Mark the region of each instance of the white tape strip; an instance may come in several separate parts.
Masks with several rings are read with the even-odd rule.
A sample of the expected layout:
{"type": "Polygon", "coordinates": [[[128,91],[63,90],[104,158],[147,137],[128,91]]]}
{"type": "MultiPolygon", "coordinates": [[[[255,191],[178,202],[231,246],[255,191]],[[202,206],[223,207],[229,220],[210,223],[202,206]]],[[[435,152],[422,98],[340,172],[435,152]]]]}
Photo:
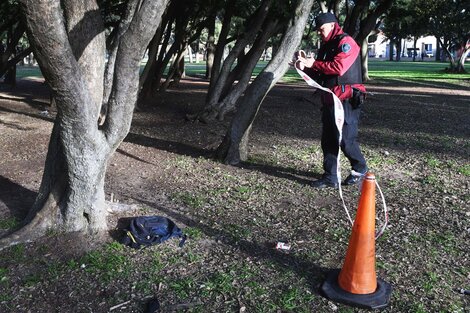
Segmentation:
{"type": "MultiPolygon", "coordinates": [[[[293,64],[298,73],[305,81],[308,85],[312,87],[332,94],[334,102],[334,109],[335,123],[339,133],[338,146],[340,146],[342,138],[342,130],[344,123],[344,111],[343,106],[341,101],[331,90],[320,85],[305,73],[299,68],[300,64],[299,59],[293,64]]],[[[343,197],[341,185],[340,155],[340,147],[338,147],[337,166],[337,174],[339,191],[340,197],[342,201],[343,207],[352,226],[353,222],[346,205],[343,197]]],[[[387,207],[384,196],[380,187],[376,180],[376,185],[378,189],[381,196],[384,213],[384,223],[380,229],[376,234],[376,239],[378,239],[384,232],[388,223],[388,212],[387,207]]],[[[306,55],[304,51],[300,50],[298,53],[304,56],[306,55]]]]}
{"type": "MultiPolygon", "coordinates": [[[[298,73],[305,81],[308,85],[312,87],[329,93],[332,95],[334,102],[334,109],[335,123],[339,133],[338,144],[337,167],[336,171],[337,171],[338,186],[340,197],[348,218],[352,226],[353,222],[346,205],[343,196],[341,184],[340,154],[340,146],[342,139],[342,130],[344,123],[344,111],[343,106],[341,101],[331,90],[320,85],[300,69],[300,61],[298,60],[293,64],[298,73]]],[[[298,51],[299,55],[303,53],[304,56],[306,52],[298,51]]]]}

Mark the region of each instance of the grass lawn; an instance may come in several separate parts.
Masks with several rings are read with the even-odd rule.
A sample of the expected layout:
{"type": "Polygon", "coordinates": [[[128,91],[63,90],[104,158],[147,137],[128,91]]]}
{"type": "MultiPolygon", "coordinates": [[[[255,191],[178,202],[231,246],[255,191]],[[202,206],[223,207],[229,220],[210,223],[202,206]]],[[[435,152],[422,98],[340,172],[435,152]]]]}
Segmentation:
{"type": "MultiPolygon", "coordinates": [[[[449,62],[412,62],[404,61],[396,62],[377,60],[369,60],[369,75],[371,79],[394,79],[421,80],[425,79],[438,80],[470,80],[470,73],[460,74],[445,73],[445,69],[449,66],[449,62]]],[[[17,77],[21,78],[30,76],[35,77],[41,77],[42,74],[38,67],[34,67],[18,66],[17,71],[17,77]]],[[[189,75],[205,75],[205,63],[192,63],[186,65],[186,73],[189,75]]],[[[288,70],[283,79],[284,82],[295,82],[301,80],[296,71],[292,68],[288,70]]],[[[254,73],[257,74],[266,66],[267,62],[259,62],[255,69],[254,73]]]]}
{"type": "MultiPolygon", "coordinates": [[[[342,266],[350,230],[337,190],[314,190],[309,184],[322,173],[320,108],[306,99],[308,90],[295,71],[291,70],[284,76],[297,84],[277,84],[259,110],[250,138],[249,160],[242,166],[229,166],[204,155],[221,140],[229,121],[208,124],[187,122],[184,118],[187,112],[204,103],[207,85],[195,79],[183,81],[180,89],[172,89],[154,101],[157,105],[150,109],[135,112],[130,134],[114,155],[106,175],[106,193],[122,204],[134,204],[139,208],[110,217],[112,231],[116,231],[121,218],[140,215],[163,215],[171,217],[189,237],[183,249],[175,239],[144,250],[131,250],[114,240],[95,248],[88,239],[51,232],[39,242],[22,244],[0,251],[0,312],[119,312],[126,313],[141,312],[149,299],[158,297],[163,312],[256,312],[260,313],[313,312],[363,313],[367,312],[329,301],[317,292],[328,270],[342,266]],[[275,243],[286,240],[293,247],[288,251],[275,250],[275,243]]],[[[360,131],[361,148],[385,195],[390,218],[386,233],[376,241],[376,274],[393,285],[392,299],[386,313],[468,312],[470,298],[455,291],[459,288],[469,289],[470,274],[468,249],[470,217],[469,204],[470,147],[468,126],[469,74],[447,75],[443,71],[447,64],[431,62],[393,62],[370,60],[370,94],[364,107],[360,131]]],[[[0,212],[0,233],[19,227],[21,221],[13,213],[29,199],[32,203],[41,178],[48,138],[54,124],[29,105],[34,99],[17,95],[32,93],[30,89],[0,93],[0,142],[3,157],[0,162],[0,212]]],[[[344,188],[344,196],[351,213],[356,209],[359,187],[344,188]]],[[[204,64],[188,64],[187,74],[203,74],[204,64]]],[[[20,69],[19,76],[41,75],[37,69],[20,69]]],[[[377,198],[377,227],[383,223],[382,206],[377,198]]],[[[342,167],[349,170],[349,163],[342,157],[342,167]]]]}

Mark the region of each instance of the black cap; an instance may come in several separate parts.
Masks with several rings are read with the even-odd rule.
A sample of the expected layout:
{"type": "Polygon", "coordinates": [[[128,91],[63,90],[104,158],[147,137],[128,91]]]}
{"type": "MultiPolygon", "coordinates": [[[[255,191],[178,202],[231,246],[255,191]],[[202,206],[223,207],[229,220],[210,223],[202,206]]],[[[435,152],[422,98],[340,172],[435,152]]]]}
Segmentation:
{"type": "Polygon", "coordinates": [[[337,20],[334,14],[329,12],[325,12],[327,13],[320,13],[315,19],[315,27],[317,30],[324,24],[334,22],[335,22],[336,24],[337,20]]]}

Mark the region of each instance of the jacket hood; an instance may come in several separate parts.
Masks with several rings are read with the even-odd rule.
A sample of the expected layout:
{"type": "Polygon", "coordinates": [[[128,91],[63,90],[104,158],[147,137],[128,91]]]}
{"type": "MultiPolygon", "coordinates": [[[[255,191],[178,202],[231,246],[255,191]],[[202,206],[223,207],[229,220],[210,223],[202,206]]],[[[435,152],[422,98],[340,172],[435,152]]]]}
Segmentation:
{"type": "Polygon", "coordinates": [[[343,34],[344,32],[338,23],[336,22],[333,29],[328,36],[324,41],[327,42],[339,35],[343,34]]]}

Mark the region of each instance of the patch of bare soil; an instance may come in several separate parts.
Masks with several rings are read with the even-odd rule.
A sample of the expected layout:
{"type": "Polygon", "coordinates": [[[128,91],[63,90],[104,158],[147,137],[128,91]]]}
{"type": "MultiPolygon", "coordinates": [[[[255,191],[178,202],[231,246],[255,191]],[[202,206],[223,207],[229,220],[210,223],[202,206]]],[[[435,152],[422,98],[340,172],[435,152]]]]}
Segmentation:
{"type": "MultiPolygon", "coordinates": [[[[331,302],[321,296],[318,289],[330,269],[341,268],[351,229],[336,190],[314,190],[308,184],[321,175],[320,106],[312,90],[301,84],[278,84],[265,99],[254,125],[250,140],[250,159],[236,168],[212,159],[212,151],[220,142],[229,122],[205,124],[186,121],[186,114],[195,112],[203,105],[207,82],[189,77],[179,87],[160,94],[135,114],[131,130],[109,164],[106,182],[108,200],[129,205],[129,210],[109,215],[110,234],[103,245],[93,245],[90,237],[52,233],[38,242],[16,246],[0,254],[0,312],[143,312],[148,301],[157,298],[163,312],[350,312],[346,306],[331,302]],[[189,239],[182,249],[175,239],[144,250],[132,250],[117,243],[128,218],[139,215],[161,215],[169,217],[188,234],[189,239]],[[279,240],[291,244],[289,252],[273,248],[279,240]]],[[[469,243],[470,235],[469,186],[470,124],[468,83],[414,83],[379,79],[371,83],[360,126],[360,142],[370,168],[376,175],[387,200],[390,219],[386,232],[376,243],[377,274],[393,285],[393,296],[385,312],[469,312],[470,298],[453,291],[456,287],[470,289],[469,243]]],[[[56,111],[49,106],[49,93],[39,79],[19,80],[15,90],[0,86],[0,235],[16,228],[34,201],[41,179],[48,141],[56,111]]],[[[345,201],[354,216],[359,194],[358,187],[344,188],[345,201]]],[[[383,223],[382,204],[377,200],[377,224],[383,223]]],[[[342,158],[343,177],[349,173],[348,163],[342,158]]]]}

